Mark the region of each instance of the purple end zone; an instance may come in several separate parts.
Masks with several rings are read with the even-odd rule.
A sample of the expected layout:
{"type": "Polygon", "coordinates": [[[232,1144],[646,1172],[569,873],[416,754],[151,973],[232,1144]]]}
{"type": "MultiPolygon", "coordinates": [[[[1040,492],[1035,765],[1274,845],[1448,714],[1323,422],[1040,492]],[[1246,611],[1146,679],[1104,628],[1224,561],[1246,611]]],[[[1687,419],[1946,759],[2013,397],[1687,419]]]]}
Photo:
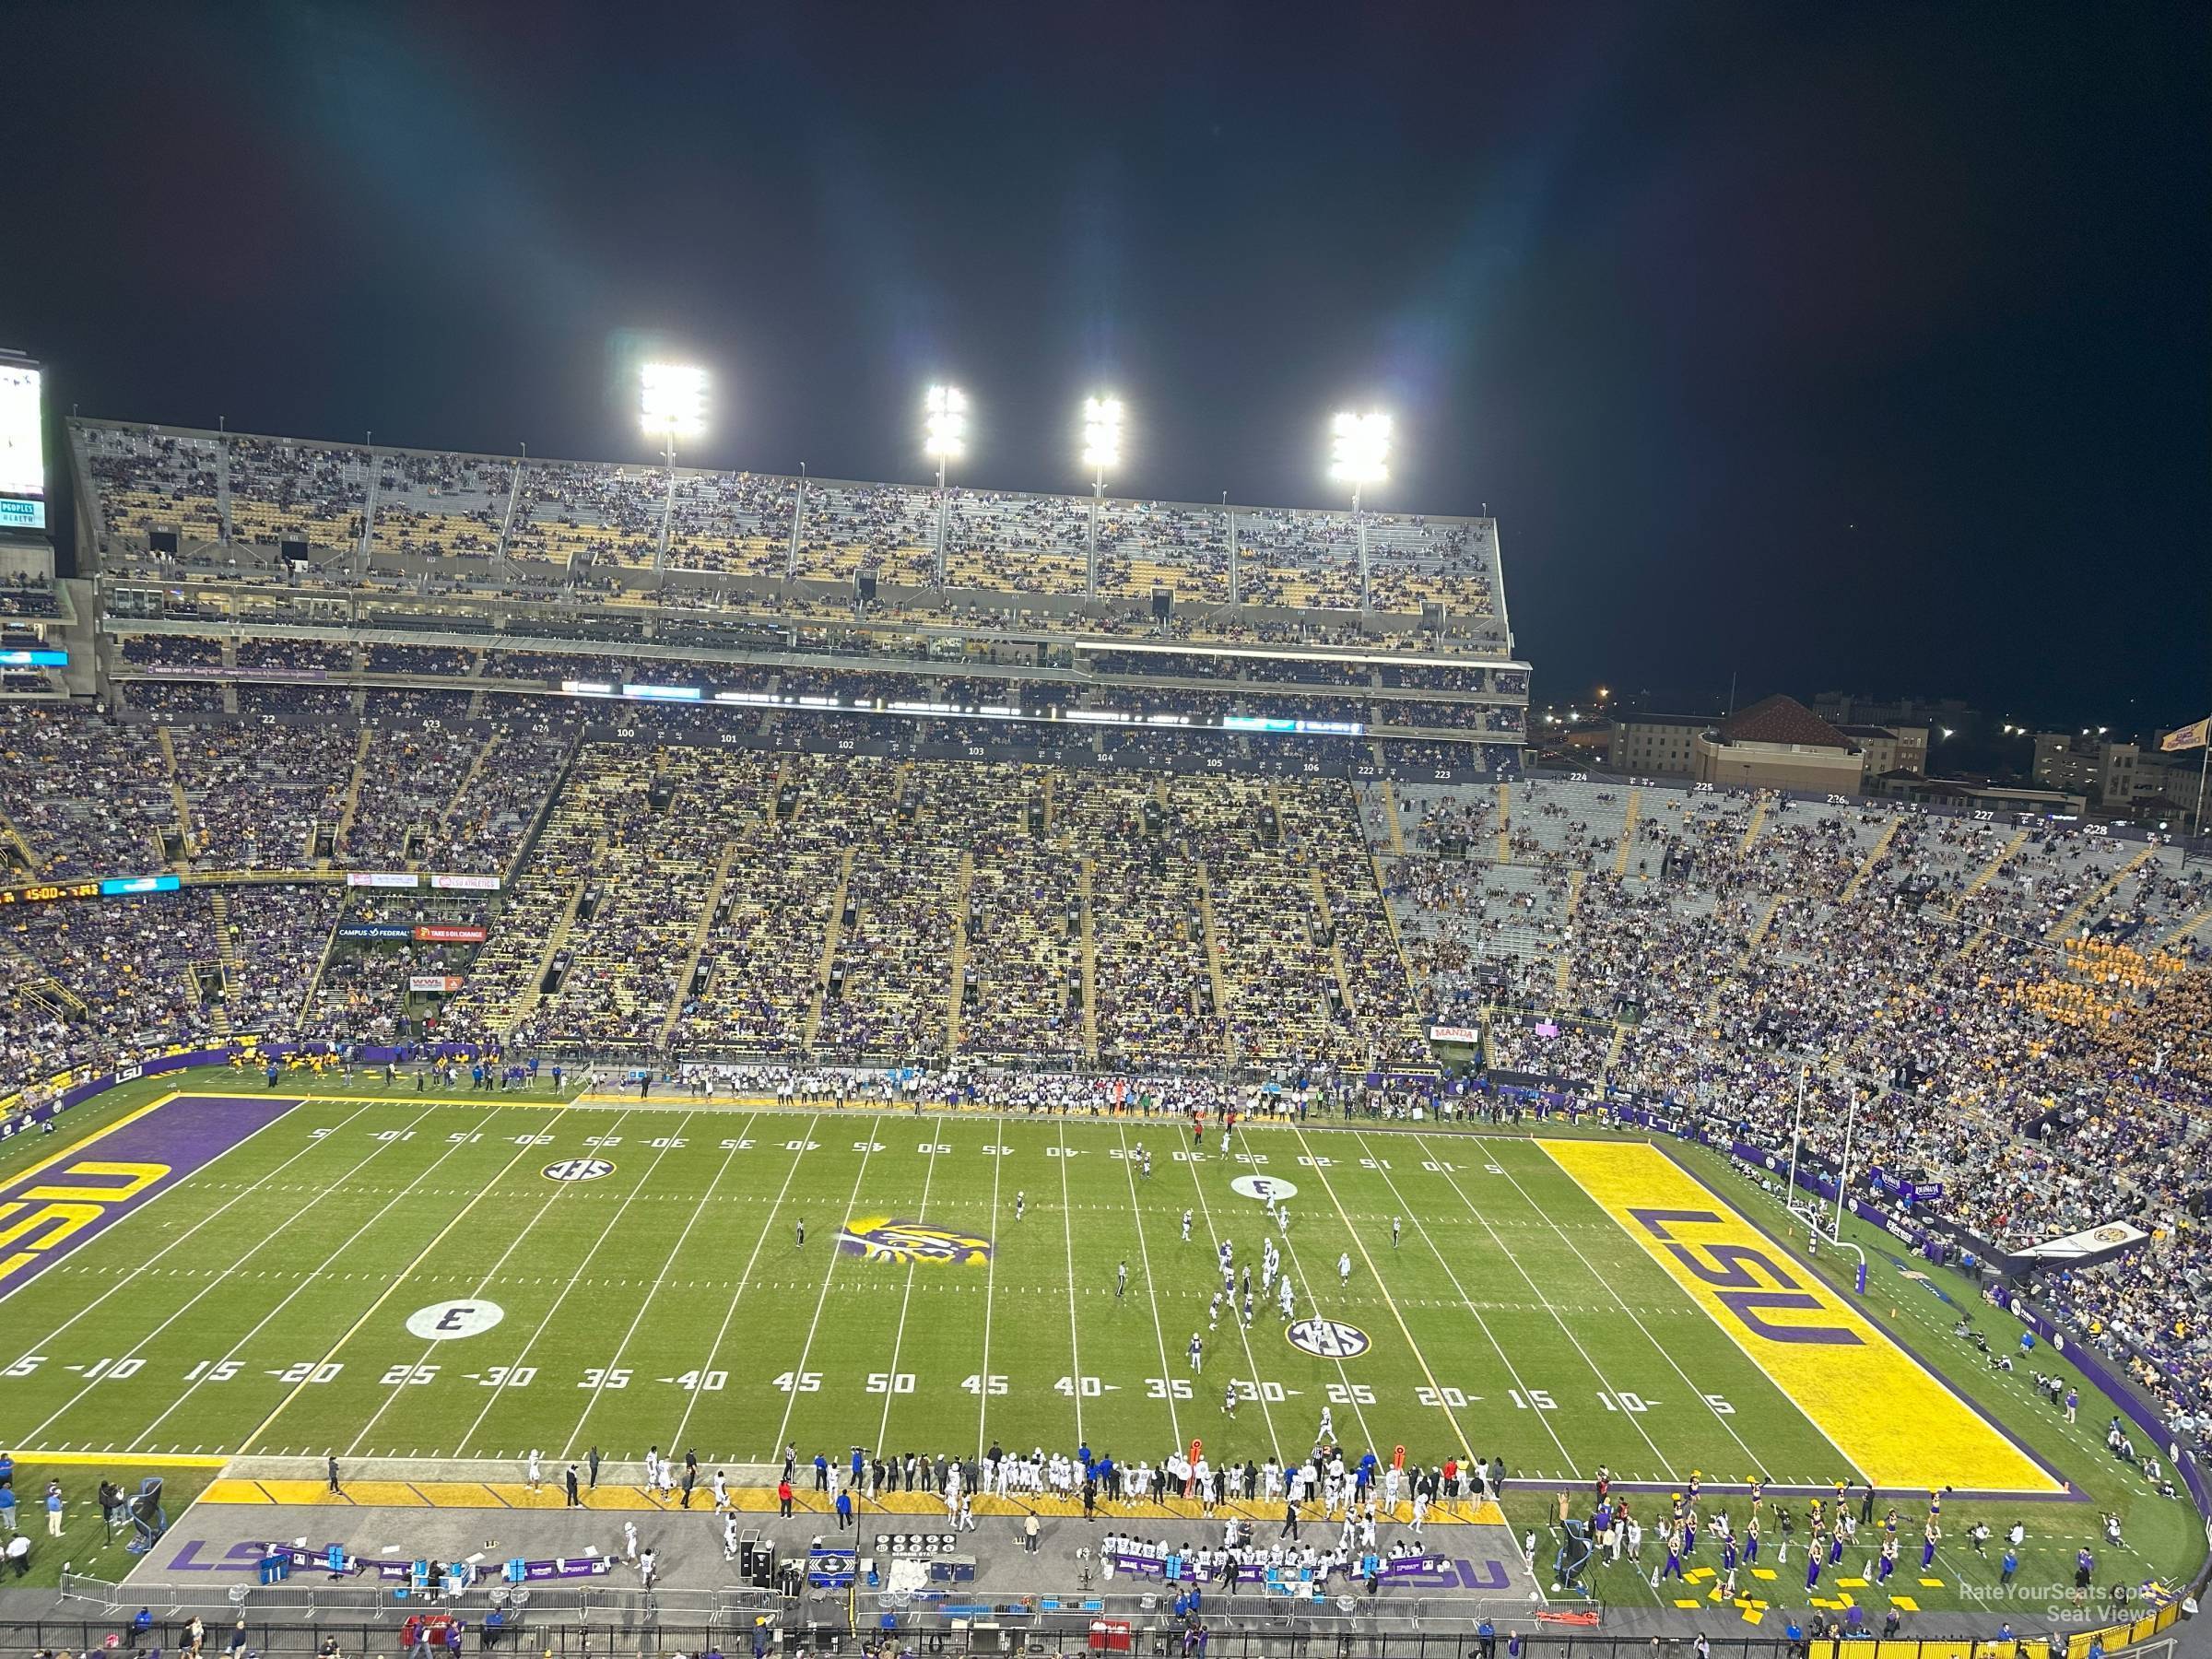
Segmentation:
{"type": "Polygon", "coordinates": [[[54,1160],[0,1182],[0,1299],[8,1296],[60,1259],[283,1116],[299,1103],[298,1097],[185,1095],[81,1140],[54,1160]]]}

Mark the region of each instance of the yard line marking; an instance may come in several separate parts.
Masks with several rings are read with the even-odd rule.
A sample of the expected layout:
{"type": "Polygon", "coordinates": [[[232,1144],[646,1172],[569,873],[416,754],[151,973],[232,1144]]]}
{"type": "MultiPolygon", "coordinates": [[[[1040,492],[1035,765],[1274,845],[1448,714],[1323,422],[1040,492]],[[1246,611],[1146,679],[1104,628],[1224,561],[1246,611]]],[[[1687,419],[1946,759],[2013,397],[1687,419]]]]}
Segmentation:
{"type": "MultiPolygon", "coordinates": [[[[1298,1136],[1324,1191],[1337,1212],[1392,1316],[1430,1387],[1453,1432],[1454,1445],[1465,1451],[1474,1442],[1463,1433],[1453,1408],[1445,1402],[1441,1388],[1382,1277],[1367,1250],[1361,1234],[1346,1211],[1327,1172],[1327,1164],[1314,1155],[1300,1128],[1298,1136]]],[[[1378,1164],[1378,1172],[1383,1173],[1387,1184],[1389,1178],[1374,1159],[1363,1135],[1357,1137],[1363,1153],[1378,1164]]],[[[1392,1184],[1394,1198],[1397,1192],[1392,1184]]]]}
{"type": "MultiPolygon", "coordinates": [[[[694,1205],[692,1212],[659,1273],[645,1288],[645,1293],[639,1300],[637,1309],[607,1367],[601,1369],[599,1384],[594,1386],[577,1422],[563,1442],[564,1449],[558,1456],[565,1460],[605,1390],[606,1375],[617,1366],[642,1321],[657,1290],[667,1282],[669,1272],[700,1216],[706,1212],[709,1204],[740,1148],[736,1143],[746,1138],[757,1119],[754,1113],[734,1137],[716,1172],[694,1205]]],[[[650,1166],[645,1179],[650,1180],[652,1171],[650,1166]]],[[[700,1390],[695,1387],[691,1392],[695,1396],[700,1390]]],[[[684,1123],[689,1123],[689,1113],[684,1123]]],[[[681,1135],[682,1124],[677,1134],[681,1135]]]]}
{"type": "MultiPolygon", "coordinates": [[[[889,1384],[887,1388],[877,1443],[879,1447],[888,1444],[888,1430],[892,1406],[898,1396],[896,1386],[900,1358],[914,1279],[919,1265],[919,1258],[910,1261],[888,1371],[889,1384]]],[[[938,1154],[927,1158],[920,1214],[925,1219],[928,1215],[928,1199],[935,1171],[941,1159],[938,1154]]],[[[994,1237],[992,1254],[995,1255],[995,1241],[994,1237]]]]}
{"type": "MultiPolygon", "coordinates": [[[[787,1395],[786,1407],[772,1444],[779,1449],[787,1442],[789,1423],[798,1397],[795,1376],[803,1373],[826,1301],[841,1250],[838,1234],[833,1234],[830,1241],[829,1261],[807,1334],[794,1370],[794,1385],[787,1395]]],[[[843,1217],[838,1224],[839,1235],[852,1219],[867,1166],[879,1141],[884,1114],[879,1112],[872,1116],[866,1141],[843,1217]]]]}
{"type": "MultiPolygon", "coordinates": [[[[1728,1418],[1714,1407],[1706,1392],[1699,1388],[1673,1355],[1615,1288],[1609,1278],[1598,1270],[1565,1230],[1553,1224],[1552,1230],[1568,1248],[1604,1286],[1610,1296],[1693,1394],[1750,1461],[1749,1467],[1759,1468],[1760,1461],[1728,1418]]],[[[1549,1222],[1550,1213],[1526,1192],[1505,1161],[1499,1164],[1508,1182],[1549,1222]]]]}
{"type": "MultiPolygon", "coordinates": [[[[1174,1444],[1179,1448],[1187,1445],[1182,1434],[1173,1399],[1171,1384],[1172,1371],[1166,1347],[1155,1282],[1149,1262],[1148,1244],[1143,1222],[1132,1161],[1128,1156],[1128,1140],[1125,1128],[1117,1123],[1117,1133],[1124,1155],[1122,1161],[1129,1188],[1131,1206],[1139,1239],[1140,1261],[1144,1270],[1147,1300],[1155,1327],[1161,1377],[1170,1382],[1168,1405],[1174,1444]]],[[[1270,1423],[1270,1438],[1273,1442],[1272,1427],[1270,1423]]]]}
{"type": "MultiPolygon", "coordinates": [[[[1529,1392],[1505,1346],[1499,1340],[1476,1303],[1469,1299],[1447,1254],[1435,1243],[1424,1221],[1420,1206],[1407,1204],[1381,1159],[1375,1159],[1364,1135],[1358,1138],[1365,1155],[1379,1165],[1378,1170],[1405,1214],[1409,1216],[1425,1243],[1438,1258],[1462,1303],[1472,1315],[1487,1341],[1495,1349],[1514,1386],[1525,1399],[1529,1392]]],[[[1536,1418],[1551,1438],[1571,1469],[1575,1462],[1547,1413],[1536,1412],[1536,1418]]],[[[1451,1423],[1456,1436],[1461,1429],[1453,1417],[1451,1423]]],[[[1462,1436],[1458,1442],[1463,1449],[1471,1444],[1462,1436]]]]}
{"type": "MultiPolygon", "coordinates": [[[[1452,1171],[1441,1168],[1441,1159],[1435,1159],[1425,1136],[1415,1135],[1416,1145],[1441,1165],[1439,1171],[1471,1215],[1481,1224],[1502,1256],[1511,1264],[1545,1312],[1548,1312],[1588,1367],[1597,1386],[1610,1392],[1608,1378],[1587,1351],[1560,1311],[1547,1300],[1516,1254],[1508,1249],[1486,1215],[1471,1203],[1452,1171]]],[[[1635,1414],[1622,1414],[1638,1431],[1662,1469],[1669,1466],[1667,1459],[1635,1414]]],[[[1574,1460],[1569,1455],[1568,1467],[1571,1472],[1575,1469],[1574,1460]]],[[[1559,1440],[1556,1430],[1551,1430],[1555,1441],[1559,1440]]]]}
{"type": "MultiPolygon", "coordinates": [[[[1281,1461],[1281,1449],[1252,1345],[1249,1329],[1244,1326],[1238,1306],[1231,1300],[1230,1316],[1238,1331],[1253,1373],[1253,1378],[1272,1452],[1277,1461],[1281,1461]]],[[[1217,1252],[1220,1240],[1215,1230],[1203,1182],[1199,1177],[1197,1158],[1194,1157],[1185,1166],[1191,1171],[1198,1196],[1199,1208],[1208,1234],[1214,1237],[1217,1252]]],[[[1187,1446],[1178,1432],[1176,1442],[1178,1447],[1187,1446]]],[[[1263,1237],[1265,1225],[1264,1219],[1260,1224],[1263,1237]]]]}
{"type": "MultiPolygon", "coordinates": [[[[336,1355],[360,1331],[404,1282],[410,1278],[445,1238],[466,1218],[478,1202],[500,1183],[524,1158],[540,1149],[530,1136],[532,1144],[519,1145],[508,1161],[490,1181],[483,1184],[403,1271],[392,1277],[375,1300],[319,1360],[315,1369],[335,1360],[336,1355]]],[[[241,1446],[249,1450],[309,1384],[303,1382],[295,1385],[241,1446]]],[[[347,1453],[351,1454],[401,1390],[395,1386],[348,1445],[347,1453]]],[[[555,1194],[547,1200],[548,1204],[576,1183],[557,1182],[555,1194]]],[[[427,1344],[416,1362],[418,1366],[435,1345],[427,1344]]],[[[535,1217],[523,1230],[524,1234],[535,1224],[535,1217]]],[[[491,1117],[498,1115],[496,1107],[491,1117]]]]}
{"type": "MultiPolygon", "coordinates": [[[[1312,1290],[1310,1279],[1304,1273],[1289,1231],[1277,1225],[1288,1266],[1286,1277],[1295,1276],[1313,1317],[1320,1315],[1320,1300],[1312,1290]]],[[[1335,1362],[1350,1407],[1360,1427],[1361,1437],[1371,1448],[1380,1445],[1365,1418],[1363,1409],[1342,1359],[1337,1359],[1335,1362]]],[[[1318,1174],[1321,1167],[1317,1163],[1312,1166],[1318,1174]]],[[[1288,1211],[1287,1200],[1282,1208],[1288,1211]]]]}
{"type": "Polygon", "coordinates": [[[1088,1444],[1082,1427],[1082,1383],[1076,1312],[1076,1294],[1071,1207],[1068,1183],[1065,1125],[1062,1119],[1057,1131],[1061,1155],[1059,1159],[1063,1191],[1064,1234],[1066,1251],[1068,1296],[1071,1344],[1071,1373],[1077,1445],[1088,1444]]]}
{"type": "Polygon", "coordinates": [[[553,1301],[509,1365],[498,1384],[491,1389],[489,1398],[456,1444],[456,1455],[472,1441],[477,1430],[506,1393],[512,1374],[524,1365],[537,1342],[550,1326],[571,1291],[582,1278],[582,1270],[597,1259],[598,1253],[677,1142],[682,1139],[695,1112],[686,1111],[672,1134],[659,1137],[663,1143],[654,1152],[642,1175],[625,1194],[566,1283],[560,1287],[553,1301]]]}
{"type": "MultiPolygon", "coordinates": [[[[205,1228],[222,1217],[233,1207],[252,1195],[277,1174],[321,1146],[324,1136],[311,1140],[298,1151],[288,1157],[261,1180],[242,1187],[236,1196],[227,1201],[219,1207],[194,1224],[168,1244],[158,1250],[144,1262],[131,1268],[117,1283],[72,1314],[40,1342],[32,1344],[25,1352],[39,1351],[110,1298],[125,1288],[142,1275],[152,1273],[168,1273],[175,1270],[168,1268],[158,1268],[154,1265],[205,1228]]],[[[90,1144],[99,1138],[99,1134],[88,1137],[65,1152],[24,1172],[26,1176],[61,1159],[74,1155],[77,1148],[90,1144]]],[[[240,1142],[235,1151],[286,1119],[279,1118],[240,1142]]],[[[334,1131],[350,1124],[365,1110],[366,1106],[359,1108],[333,1127],[334,1131]]],[[[233,1265],[252,1255],[260,1246],[259,1241],[235,1259],[233,1265]]],[[[109,1128],[122,1127],[122,1123],[129,1122],[143,1114],[135,1112],[109,1128]]],[[[314,1189],[318,1198],[330,1189],[325,1187],[314,1189]]],[[[161,1104],[181,1097],[173,1094],[165,1098],[161,1104]]],[[[156,1199],[178,1188],[172,1187],[162,1194],[157,1194],[156,1199]]],[[[191,1184],[187,1182],[177,1183],[181,1186],[191,1184]]],[[[103,1130],[99,1133],[103,1135],[109,1130],[103,1130]]],[[[145,1213],[143,1207],[136,1213],[145,1213]]]]}
{"type": "MultiPolygon", "coordinates": [[[[379,1219],[387,1212],[388,1206],[377,1211],[365,1220],[337,1246],[330,1252],[313,1272],[290,1290],[244,1334],[232,1341],[220,1359],[234,1359],[243,1347],[315,1281],[316,1277],[336,1261],[379,1219]]],[[[154,1419],[140,1430],[141,1436],[147,1435],[179,1410],[206,1382],[203,1379],[194,1382],[154,1419]]],[[[446,1147],[426,1167],[418,1179],[426,1179],[444,1161],[461,1149],[466,1142],[449,1142],[446,1147]]],[[[173,1320],[223,1281],[218,1279],[170,1317],[173,1320]]],[[[413,1121],[418,1124],[431,1113],[427,1109],[413,1121]]],[[[380,1148],[403,1143],[395,1139],[380,1145],[380,1148]]],[[[304,1381],[294,1388],[309,1385],[304,1381]]],[[[312,1376],[315,1368],[311,1368],[308,1375],[312,1376]]],[[[311,1200],[308,1209],[316,1201],[311,1200]]],[[[370,1160],[364,1158],[363,1166],[370,1160]]]]}
{"type": "MultiPolygon", "coordinates": [[[[721,1348],[769,1235],[773,1229],[784,1197],[809,1146],[814,1145],[811,1133],[802,1137],[800,1150],[794,1154],[747,1263],[735,1288],[724,1317],[700,1369],[706,1370],[721,1348]]],[[[681,1442],[691,1416],[700,1397],[700,1391],[694,1390],[679,1421],[673,1444],[681,1442]]]]}
{"type": "MultiPolygon", "coordinates": [[[[1001,1177],[1005,1159],[1003,1155],[993,1158],[992,1210],[991,1223],[993,1248],[986,1259],[986,1277],[982,1369],[979,1379],[979,1415],[976,1461],[980,1466],[985,1451],[984,1430],[987,1415],[989,1395],[991,1322],[994,1295],[994,1278],[1001,1177]]],[[[988,1131],[993,1145],[997,1143],[996,1130],[988,1131]]]]}

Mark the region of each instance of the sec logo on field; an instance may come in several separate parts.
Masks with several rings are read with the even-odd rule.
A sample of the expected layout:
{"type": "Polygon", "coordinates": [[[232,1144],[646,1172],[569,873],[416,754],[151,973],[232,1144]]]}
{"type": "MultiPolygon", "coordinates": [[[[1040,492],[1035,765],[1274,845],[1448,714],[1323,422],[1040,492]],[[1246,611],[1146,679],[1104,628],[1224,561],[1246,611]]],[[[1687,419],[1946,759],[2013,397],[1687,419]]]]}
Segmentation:
{"type": "Polygon", "coordinates": [[[610,1161],[601,1159],[578,1158],[558,1161],[544,1167],[542,1174],[549,1179],[565,1182],[591,1181],[602,1178],[612,1172],[616,1166],[610,1161]]]}
{"type": "Polygon", "coordinates": [[[1235,1177],[1230,1183],[1232,1191],[1241,1195],[1264,1202],[1281,1202],[1296,1195],[1298,1189],[1293,1182],[1277,1177],[1245,1174],[1235,1177]]]}
{"type": "Polygon", "coordinates": [[[406,1320],[406,1328],[411,1335],[429,1342],[470,1336],[488,1331],[503,1320],[504,1311],[498,1303],[481,1300],[442,1301],[418,1310],[406,1320]]]}
{"type": "Polygon", "coordinates": [[[1287,1338],[1295,1347],[1319,1358],[1340,1360],[1359,1357],[1371,1347],[1371,1339],[1363,1330],[1346,1323],[1328,1319],[1308,1318],[1295,1321],[1286,1330],[1287,1338]]]}

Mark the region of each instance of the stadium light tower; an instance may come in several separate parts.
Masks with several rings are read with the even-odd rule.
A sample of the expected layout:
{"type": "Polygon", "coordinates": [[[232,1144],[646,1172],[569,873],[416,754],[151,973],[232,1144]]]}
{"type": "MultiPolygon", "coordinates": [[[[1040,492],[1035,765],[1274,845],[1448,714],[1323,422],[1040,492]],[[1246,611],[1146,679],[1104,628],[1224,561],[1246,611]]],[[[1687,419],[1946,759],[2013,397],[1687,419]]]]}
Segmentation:
{"type": "Polygon", "coordinates": [[[1362,509],[1363,487],[1386,480],[1393,426],[1390,415],[1374,410],[1363,415],[1348,410],[1336,413],[1332,423],[1332,450],[1331,477],[1338,482],[1350,484],[1359,561],[1362,608],[1369,604],[1369,559],[1362,509]]]}
{"type": "Polygon", "coordinates": [[[665,567],[675,499],[677,438],[696,437],[705,429],[707,372],[700,368],[649,362],[641,369],[641,424],[648,435],[663,438],[669,479],[656,552],[656,571],[665,567]]]}
{"type": "Polygon", "coordinates": [[[957,386],[930,385],[924,398],[924,453],[935,460],[938,501],[935,560],[937,577],[942,580],[946,572],[946,548],[948,516],[947,474],[948,462],[964,454],[967,432],[967,398],[957,386]]]}
{"type": "Polygon", "coordinates": [[[1094,500],[1088,532],[1087,591],[1096,594],[1096,545],[1102,507],[1103,477],[1108,468],[1119,465],[1124,407],[1119,399],[1093,395],[1086,399],[1083,413],[1084,443],[1081,459],[1093,472],[1094,500]]]}

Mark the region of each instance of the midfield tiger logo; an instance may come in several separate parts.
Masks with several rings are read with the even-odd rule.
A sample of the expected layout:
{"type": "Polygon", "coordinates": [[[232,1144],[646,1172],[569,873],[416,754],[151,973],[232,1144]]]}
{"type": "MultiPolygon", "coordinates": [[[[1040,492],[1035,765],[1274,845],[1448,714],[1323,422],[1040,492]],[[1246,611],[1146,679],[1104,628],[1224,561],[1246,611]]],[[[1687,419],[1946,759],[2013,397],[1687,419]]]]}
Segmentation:
{"type": "Polygon", "coordinates": [[[853,1220],[840,1232],[840,1250],[872,1261],[927,1265],[942,1264],[982,1265],[989,1260],[993,1245],[988,1239],[916,1220],[878,1218],[853,1220]]]}

